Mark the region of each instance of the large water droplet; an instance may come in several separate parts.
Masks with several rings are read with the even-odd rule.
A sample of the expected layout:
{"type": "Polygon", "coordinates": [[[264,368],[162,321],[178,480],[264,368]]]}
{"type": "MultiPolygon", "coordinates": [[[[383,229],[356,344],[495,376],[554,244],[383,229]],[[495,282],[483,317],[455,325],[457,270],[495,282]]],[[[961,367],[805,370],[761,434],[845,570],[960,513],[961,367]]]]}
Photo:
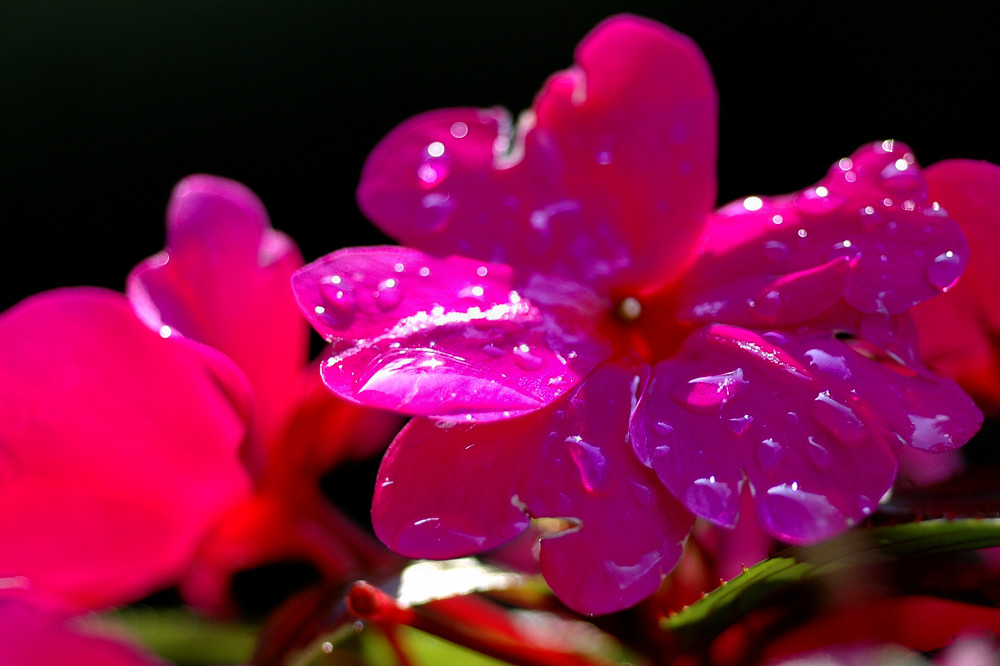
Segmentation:
{"type": "Polygon", "coordinates": [[[838,402],[831,397],[828,390],[818,394],[811,408],[811,417],[839,441],[849,446],[854,446],[860,443],[864,437],[864,424],[851,408],[838,402]]]}
{"type": "Polygon", "coordinates": [[[817,467],[824,468],[829,466],[831,458],[829,451],[823,445],[816,441],[814,437],[809,436],[806,447],[808,456],[817,467]]]}
{"type": "Polygon", "coordinates": [[[687,508],[698,515],[723,526],[733,526],[735,522],[735,504],[733,500],[733,490],[727,483],[717,480],[715,476],[700,478],[690,485],[684,494],[684,503],[687,508]]]}
{"type": "Polygon", "coordinates": [[[762,522],[769,532],[783,540],[795,544],[815,542],[841,531],[847,524],[846,517],[823,495],[802,490],[794,483],[775,486],[756,496],[756,500],[762,522]]]}
{"type": "Polygon", "coordinates": [[[455,203],[450,195],[436,192],[432,192],[424,196],[420,206],[414,214],[413,223],[414,231],[421,235],[432,235],[442,232],[448,225],[454,212],[455,203]]]}
{"type": "Polygon", "coordinates": [[[610,474],[606,457],[600,448],[585,441],[579,436],[566,437],[565,442],[569,448],[570,454],[579,472],[581,480],[588,491],[595,492],[606,489],[610,478],[610,474]]]}
{"type": "Polygon", "coordinates": [[[754,420],[752,416],[747,414],[737,418],[732,418],[728,420],[729,428],[738,436],[742,436],[747,431],[754,420]]]}
{"type": "Polygon", "coordinates": [[[322,303],[315,312],[328,324],[335,327],[342,327],[348,325],[356,313],[357,307],[355,299],[349,286],[343,285],[340,276],[332,276],[331,278],[321,281],[319,287],[322,303]]]}
{"type": "Polygon", "coordinates": [[[783,445],[771,438],[767,438],[759,443],[756,452],[757,461],[765,471],[774,471],[781,463],[787,454],[787,450],[783,445]]]}
{"type": "Polygon", "coordinates": [[[787,244],[781,241],[773,240],[764,242],[763,249],[764,258],[772,262],[781,262],[787,259],[789,255],[789,250],[787,244]]]}
{"type": "Polygon", "coordinates": [[[516,363],[521,369],[529,371],[538,370],[543,364],[543,358],[532,353],[530,347],[524,343],[515,347],[513,351],[516,363]]]}
{"type": "Polygon", "coordinates": [[[851,376],[851,372],[849,368],[845,357],[832,355],[821,349],[815,348],[807,351],[804,355],[809,361],[811,365],[826,374],[841,380],[848,380],[851,376]]]}
{"type": "Polygon", "coordinates": [[[389,311],[394,309],[401,303],[403,294],[398,281],[396,278],[389,278],[379,283],[375,295],[375,301],[379,308],[384,311],[389,311]]]}
{"type": "Polygon", "coordinates": [[[797,210],[804,215],[809,216],[821,216],[835,211],[844,203],[844,199],[836,195],[832,195],[825,186],[818,186],[806,190],[800,193],[794,200],[794,204],[797,210]]]}
{"type": "Polygon", "coordinates": [[[675,386],[671,393],[675,401],[694,412],[704,414],[718,413],[726,404],[744,392],[750,384],[744,378],[742,367],[727,373],[690,379],[688,383],[675,386]]]}
{"type": "Polygon", "coordinates": [[[953,287],[957,282],[961,274],[964,267],[963,262],[960,256],[952,251],[949,251],[936,256],[927,269],[927,277],[930,283],[937,288],[943,291],[947,291],[953,287]]]}

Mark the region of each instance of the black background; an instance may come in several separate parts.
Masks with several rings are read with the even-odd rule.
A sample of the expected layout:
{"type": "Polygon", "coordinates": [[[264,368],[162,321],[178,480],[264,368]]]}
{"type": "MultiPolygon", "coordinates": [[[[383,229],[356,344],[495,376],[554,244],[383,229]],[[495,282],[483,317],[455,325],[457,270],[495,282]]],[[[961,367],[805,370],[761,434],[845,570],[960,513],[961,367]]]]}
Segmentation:
{"type": "Polygon", "coordinates": [[[262,196],[275,226],[294,236],[308,260],[345,245],[382,242],[383,238],[359,215],[353,193],[364,156],[391,127],[418,112],[447,105],[505,106],[515,113],[528,106],[547,75],[571,65],[574,45],[601,19],[624,10],[656,18],[693,37],[705,51],[721,92],[720,202],[754,193],[778,193],[802,188],[820,178],[828,166],[866,141],[892,137],[910,144],[922,164],[959,156],[1000,161],[995,105],[997,37],[982,3],[846,2],[801,3],[780,9],[722,2],[612,2],[545,0],[503,2],[401,2],[296,0],[292,2],[106,0],[100,3],[34,1],[0,5],[0,310],[33,292],[64,285],[95,284],[121,289],[128,269],[163,246],[163,211],[173,184],[187,173],[209,172],[241,180],[262,196]]]}

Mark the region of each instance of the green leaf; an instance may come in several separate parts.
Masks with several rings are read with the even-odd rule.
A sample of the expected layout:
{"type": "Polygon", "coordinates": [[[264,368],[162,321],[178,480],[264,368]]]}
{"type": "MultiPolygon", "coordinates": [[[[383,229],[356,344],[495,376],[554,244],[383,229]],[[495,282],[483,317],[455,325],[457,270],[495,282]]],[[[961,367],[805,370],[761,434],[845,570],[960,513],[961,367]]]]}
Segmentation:
{"type": "Polygon", "coordinates": [[[675,633],[682,645],[704,645],[733,623],[774,596],[794,586],[818,580],[824,576],[854,567],[893,562],[924,555],[937,555],[1000,546],[1000,520],[963,519],[959,520],[936,520],[854,530],[812,546],[790,548],[750,568],[694,603],[663,621],[662,628],[675,633]]]}

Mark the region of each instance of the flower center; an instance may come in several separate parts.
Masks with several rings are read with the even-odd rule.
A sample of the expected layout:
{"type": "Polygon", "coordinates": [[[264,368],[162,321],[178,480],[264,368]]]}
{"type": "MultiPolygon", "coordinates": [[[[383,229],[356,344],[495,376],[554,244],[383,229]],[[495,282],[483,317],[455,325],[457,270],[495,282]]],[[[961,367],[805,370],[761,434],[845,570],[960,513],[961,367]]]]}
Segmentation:
{"type": "Polygon", "coordinates": [[[634,322],[639,319],[642,313],[642,306],[639,300],[631,295],[622,299],[618,306],[617,313],[620,320],[626,324],[634,322]]]}
{"type": "Polygon", "coordinates": [[[614,356],[621,360],[639,361],[652,364],[671,357],[692,327],[676,319],[676,294],[669,288],[656,293],[647,295],[624,295],[612,300],[613,306],[607,321],[607,334],[614,347],[614,356]]]}

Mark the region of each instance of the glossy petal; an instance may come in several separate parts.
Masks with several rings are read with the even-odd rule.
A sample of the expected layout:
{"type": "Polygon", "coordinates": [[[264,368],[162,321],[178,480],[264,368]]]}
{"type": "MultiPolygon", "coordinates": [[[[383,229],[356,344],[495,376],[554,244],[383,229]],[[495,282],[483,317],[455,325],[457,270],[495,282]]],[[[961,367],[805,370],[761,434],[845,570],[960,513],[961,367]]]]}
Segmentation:
{"type": "Polygon", "coordinates": [[[799,323],[818,316],[842,298],[861,312],[897,314],[953,286],[969,258],[969,248],[958,226],[928,195],[925,181],[909,149],[899,142],[887,141],[862,147],[849,158],[841,159],[817,185],[796,194],[777,197],[749,197],[721,208],[709,223],[702,240],[704,255],[687,278],[681,317],[705,322],[720,321],[749,326],[773,326],[799,323]]]}
{"type": "Polygon", "coordinates": [[[921,351],[930,366],[942,374],[954,378],[975,395],[983,407],[994,414],[1000,412],[1000,349],[996,342],[1000,329],[1000,245],[996,242],[1000,232],[1000,167],[990,163],[967,160],[950,160],[930,166],[926,172],[931,198],[939,202],[960,225],[968,238],[971,251],[968,267],[956,287],[945,296],[933,299],[915,308],[913,314],[920,332],[921,351]]]}
{"type": "Polygon", "coordinates": [[[634,458],[624,438],[637,375],[623,367],[604,363],[572,394],[548,408],[517,419],[485,424],[451,424],[421,419],[413,421],[391,447],[381,469],[373,509],[373,522],[380,537],[393,549],[410,556],[443,558],[464,555],[494,547],[525,530],[528,516],[562,519],[566,529],[543,537],[540,555],[542,573],[557,595],[572,608],[585,613],[604,613],[630,606],[652,593],[676,562],[693,519],[634,458]]]}
{"type": "Polygon", "coordinates": [[[98,289],[79,288],[47,292],[28,299],[0,316],[0,533],[0,576],[27,577],[32,592],[82,610],[136,599],[172,581],[182,571],[207,529],[226,508],[249,491],[249,482],[237,454],[247,432],[243,416],[250,408],[231,401],[243,392],[225,385],[239,374],[220,375],[193,346],[161,337],[138,321],[122,295],[98,289]]]}
{"type": "MultiPolygon", "coordinates": [[[[739,506],[739,488],[745,475],[751,483],[762,528],[779,539],[794,543],[808,543],[833,535],[872,511],[891,484],[897,468],[886,433],[870,426],[878,422],[871,405],[854,397],[844,377],[836,378],[836,372],[850,372],[844,361],[821,359],[821,373],[807,361],[816,355],[801,351],[780,334],[759,335],[745,329],[716,325],[692,335],[675,360],[657,364],[632,421],[632,442],[640,458],[651,465],[665,485],[695,514],[726,527],[736,523],[739,506]]],[[[798,347],[812,348],[801,342],[798,347]]]]}
{"type": "Polygon", "coordinates": [[[346,249],[318,260],[297,273],[292,280],[297,299],[313,326],[334,344],[332,356],[321,367],[326,384],[344,398],[409,414],[446,416],[486,420],[537,409],[556,400],[610,352],[607,343],[596,339],[596,320],[604,314],[605,304],[582,285],[537,276],[522,286],[515,285],[508,267],[457,257],[440,259],[400,247],[346,249]]]}
{"type": "Polygon", "coordinates": [[[96,631],[89,631],[81,623],[57,614],[12,601],[0,601],[0,663],[11,666],[52,666],[62,664],[72,664],[76,666],[168,666],[165,662],[119,639],[101,635],[96,631]]]}
{"type": "Polygon", "coordinates": [[[204,175],[188,176],[175,187],[167,212],[167,249],[137,266],[128,279],[128,295],[139,316],[155,331],[171,331],[210,346],[232,358],[249,379],[257,399],[257,411],[265,441],[274,441],[277,430],[285,425],[294,392],[289,387],[295,383],[308,353],[308,329],[297,308],[289,284],[290,275],[304,263],[297,247],[287,236],[271,229],[264,206],[250,190],[235,181],[204,175]]]}
{"type": "Polygon", "coordinates": [[[371,154],[364,169],[358,195],[363,211],[389,234],[405,244],[439,255],[459,254],[570,279],[605,289],[646,287],[668,281],[681,273],[715,198],[717,97],[709,68],[696,44],[658,23],[630,16],[617,16],[601,24],[583,40],[576,52],[577,66],[551,77],[515,131],[505,113],[498,110],[456,109],[436,111],[413,118],[391,132],[371,154]]]}

